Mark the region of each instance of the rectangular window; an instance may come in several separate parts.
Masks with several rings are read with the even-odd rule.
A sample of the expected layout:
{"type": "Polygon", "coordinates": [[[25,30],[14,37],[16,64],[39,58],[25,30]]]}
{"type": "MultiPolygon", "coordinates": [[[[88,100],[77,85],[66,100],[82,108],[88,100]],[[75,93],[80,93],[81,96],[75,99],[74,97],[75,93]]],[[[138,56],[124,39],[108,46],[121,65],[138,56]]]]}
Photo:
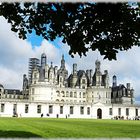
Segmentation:
{"type": "Polygon", "coordinates": [[[25,113],[28,113],[29,109],[29,105],[27,104],[25,104],[25,113]]]}
{"type": "Polygon", "coordinates": [[[138,109],[135,109],[135,115],[138,116],[138,109]]]}
{"type": "Polygon", "coordinates": [[[86,96],[85,91],[83,94],[83,98],[87,97],[86,96]]]}
{"type": "Polygon", "coordinates": [[[113,114],[112,109],[113,108],[109,108],[109,115],[112,115],[113,114]]]}
{"type": "Polygon", "coordinates": [[[81,91],[79,94],[79,98],[81,98],[81,91]]]}
{"type": "Polygon", "coordinates": [[[74,97],[76,98],[77,97],[77,93],[75,91],[74,93],[74,97]]]}
{"type": "Polygon", "coordinates": [[[121,116],[121,108],[118,108],[118,115],[121,116]]]}
{"type": "Polygon", "coordinates": [[[5,104],[1,104],[1,112],[4,112],[5,106],[5,104]]]}
{"type": "Polygon", "coordinates": [[[41,113],[41,105],[37,105],[37,113],[41,113]]]}
{"type": "Polygon", "coordinates": [[[53,106],[51,105],[49,105],[49,114],[52,114],[53,112],[53,106]]]}
{"type": "Polygon", "coordinates": [[[126,116],[129,116],[129,108],[126,108],[126,116]]]}
{"type": "Polygon", "coordinates": [[[85,84],[86,83],[85,79],[82,79],[82,84],[85,84]]]}
{"type": "Polygon", "coordinates": [[[71,91],[70,93],[70,97],[73,97],[73,93],[71,91]]]}
{"type": "Polygon", "coordinates": [[[69,97],[69,93],[67,91],[66,93],[66,97],[69,97]]]}
{"type": "Polygon", "coordinates": [[[32,88],[32,95],[34,95],[35,90],[36,89],[32,88]]]}
{"type": "Polygon", "coordinates": [[[106,98],[108,98],[108,93],[106,91],[106,98]]]}
{"type": "Polygon", "coordinates": [[[84,107],[82,105],[80,108],[80,114],[84,114],[84,107]]]}
{"type": "Polygon", "coordinates": [[[63,114],[63,106],[60,106],[60,114],[63,114]]]}
{"type": "Polygon", "coordinates": [[[17,114],[17,104],[13,104],[13,113],[14,115],[17,114]]]}
{"type": "Polygon", "coordinates": [[[90,115],[90,107],[87,107],[87,115],[90,115]]]}
{"type": "Polygon", "coordinates": [[[74,110],[73,112],[74,107],[72,106],[70,106],[70,114],[73,114],[74,110]]]}

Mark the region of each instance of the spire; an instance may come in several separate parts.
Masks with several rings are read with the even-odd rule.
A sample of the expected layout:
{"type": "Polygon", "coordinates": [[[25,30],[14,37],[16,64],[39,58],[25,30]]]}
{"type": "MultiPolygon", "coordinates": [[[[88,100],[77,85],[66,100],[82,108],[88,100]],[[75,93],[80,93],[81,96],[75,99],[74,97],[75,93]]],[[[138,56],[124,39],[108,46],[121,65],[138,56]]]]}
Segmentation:
{"type": "Polygon", "coordinates": [[[96,65],[95,70],[96,72],[100,72],[100,66],[101,64],[99,60],[97,59],[95,62],[95,67],[96,65]]]}
{"type": "Polygon", "coordinates": [[[62,55],[61,64],[61,68],[64,69],[65,69],[65,65],[64,54],[62,55]]]}
{"type": "Polygon", "coordinates": [[[51,69],[53,66],[53,62],[51,62],[51,69]]]}

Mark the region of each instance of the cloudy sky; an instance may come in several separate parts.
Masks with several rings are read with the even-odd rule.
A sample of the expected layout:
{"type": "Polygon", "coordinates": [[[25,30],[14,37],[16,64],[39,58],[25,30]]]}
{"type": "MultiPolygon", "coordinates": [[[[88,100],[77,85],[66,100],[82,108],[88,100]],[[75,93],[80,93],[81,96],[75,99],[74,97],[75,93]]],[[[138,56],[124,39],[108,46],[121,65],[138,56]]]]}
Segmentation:
{"type": "Polygon", "coordinates": [[[73,62],[78,64],[78,69],[85,69],[83,70],[90,69],[95,69],[95,60],[98,58],[101,62],[101,68],[103,73],[106,68],[109,72],[110,78],[110,86],[112,82],[112,76],[115,75],[117,76],[117,84],[125,84],[129,82],[131,83],[131,87],[133,87],[135,91],[135,97],[137,102],[140,101],[140,62],[139,60],[140,48],[136,47],[126,52],[120,52],[117,56],[117,61],[113,61],[103,60],[103,57],[97,52],[91,52],[87,53],[87,57],[82,56],[84,57],[80,58],[77,54],[74,58],[70,58],[72,57],[68,55],[69,48],[67,45],[60,43],[62,42],[58,39],[54,42],[49,42],[38,37],[33,35],[29,36],[28,40],[22,40],[17,37],[17,35],[10,30],[10,26],[3,17],[0,17],[0,83],[1,85],[2,83],[5,88],[11,88],[22,89],[22,78],[23,74],[28,74],[28,59],[31,57],[35,57],[40,58],[41,54],[41,53],[45,52],[47,56],[47,62],[50,66],[50,64],[52,60],[54,66],[55,65],[60,66],[60,62],[62,54],[64,54],[66,62],[66,66],[69,72],[69,75],[72,71],[72,66],[73,62]]]}

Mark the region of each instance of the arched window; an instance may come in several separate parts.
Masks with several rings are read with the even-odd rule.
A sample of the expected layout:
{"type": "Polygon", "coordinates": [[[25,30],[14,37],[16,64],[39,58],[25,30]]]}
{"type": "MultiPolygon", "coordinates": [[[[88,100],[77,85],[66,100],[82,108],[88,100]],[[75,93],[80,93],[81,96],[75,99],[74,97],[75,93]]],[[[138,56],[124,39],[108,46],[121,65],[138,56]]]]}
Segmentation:
{"type": "Polygon", "coordinates": [[[63,98],[61,101],[62,102],[64,102],[63,98]]]}
{"type": "Polygon", "coordinates": [[[65,97],[65,95],[64,91],[61,91],[62,97],[65,97]]]}
{"type": "Polygon", "coordinates": [[[56,91],[57,96],[59,97],[60,96],[60,92],[58,91],[56,91]]]}
{"type": "Polygon", "coordinates": [[[69,97],[69,92],[67,90],[66,95],[66,97],[69,97]]]}

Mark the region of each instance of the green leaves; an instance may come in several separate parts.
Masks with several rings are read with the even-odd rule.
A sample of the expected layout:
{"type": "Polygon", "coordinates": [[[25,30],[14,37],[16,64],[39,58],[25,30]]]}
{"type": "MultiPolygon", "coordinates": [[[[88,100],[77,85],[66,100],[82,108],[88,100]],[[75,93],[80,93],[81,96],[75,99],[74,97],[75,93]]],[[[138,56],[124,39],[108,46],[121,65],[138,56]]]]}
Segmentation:
{"type": "Polygon", "coordinates": [[[81,56],[86,54],[86,52],[90,49],[94,51],[97,49],[104,58],[109,60],[116,59],[116,55],[118,51],[122,51],[130,49],[134,45],[139,45],[140,29],[139,31],[140,23],[140,18],[137,16],[140,14],[139,3],[137,3],[137,7],[135,9],[127,3],[66,3],[25,3],[22,5],[19,3],[2,3],[0,6],[0,15],[4,16],[12,26],[11,30],[18,33],[19,38],[26,39],[27,37],[27,33],[32,33],[32,29],[36,31],[36,35],[41,36],[45,37],[43,38],[52,41],[56,39],[56,37],[61,37],[63,43],[67,43],[70,47],[69,54],[73,57],[77,52],[81,56]]]}

